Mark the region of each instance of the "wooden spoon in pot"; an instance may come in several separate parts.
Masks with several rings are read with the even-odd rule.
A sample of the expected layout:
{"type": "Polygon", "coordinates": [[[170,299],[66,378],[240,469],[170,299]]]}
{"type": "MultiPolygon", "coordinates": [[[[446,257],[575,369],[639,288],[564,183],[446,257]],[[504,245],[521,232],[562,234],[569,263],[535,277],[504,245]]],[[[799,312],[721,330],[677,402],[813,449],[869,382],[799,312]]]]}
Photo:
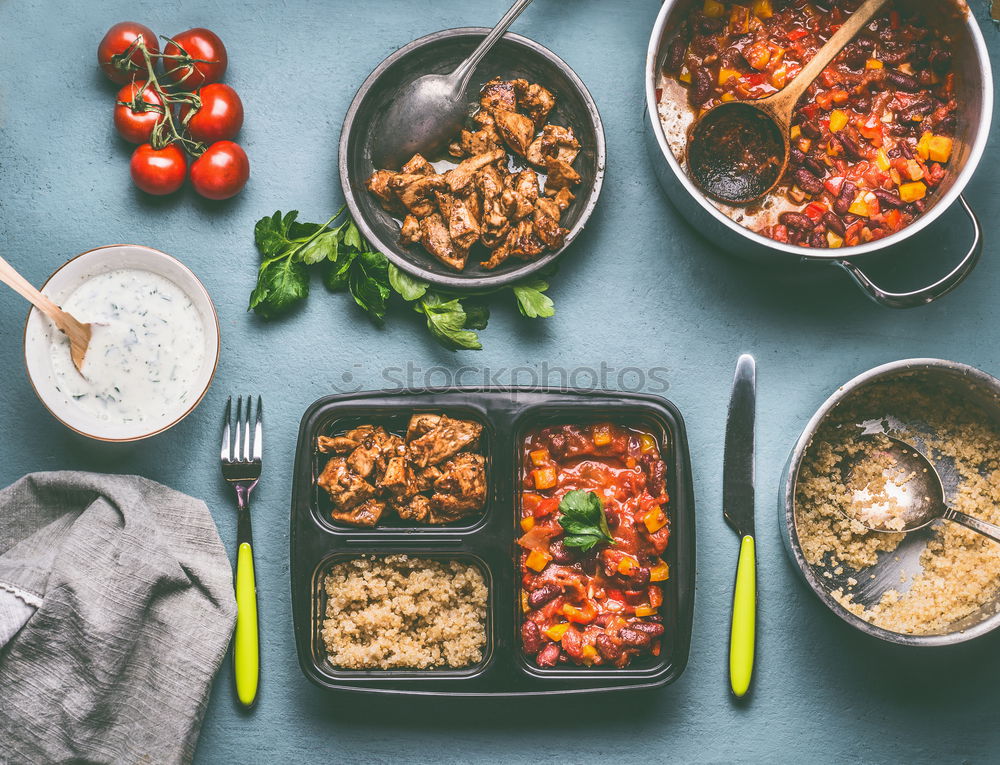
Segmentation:
{"type": "Polygon", "coordinates": [[[784,89],[764,99],[721,103],[704,113],[694,125],[687,146],[687,162],[692,179],[708,195],[724,203],[735,205],[746,205],[763,197],[775,187],[784,174],[789,162],[791,121],[798,101],[812,83],[842,50],[887,4],[888,0],[866,0],[846,21],[784,89]]]}
{"type": "Polygon", "coordinates": [[[84,358],[91,339],[92,329],[91,324],[81,322],[63,310],[50,299],[34,287],[5,260],[0,256],[0,280],[30,302],[40,311],[51,319],[58,329],[69,338],[71,358],[78,371],[83,375],[84,358]]]}

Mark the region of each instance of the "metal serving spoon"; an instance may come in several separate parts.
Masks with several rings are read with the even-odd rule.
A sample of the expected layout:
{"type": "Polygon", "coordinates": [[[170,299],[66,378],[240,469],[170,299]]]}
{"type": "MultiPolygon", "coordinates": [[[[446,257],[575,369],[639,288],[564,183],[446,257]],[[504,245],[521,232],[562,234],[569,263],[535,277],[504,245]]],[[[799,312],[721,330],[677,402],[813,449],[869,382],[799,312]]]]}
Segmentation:
{"type": "Polygon", "coordinates": [[[882,8],[889,0],[866,0],[844,23],[783,90],[760,100],[723,102],[706,112],[696,121],[687,145],[687,162],[693,181],[708,195],[722,202],[734,205],[746,205],[761,198],[773,189],[784,174],[789,162],[791,124],[796,104],[807,89],[837,55],[882,8]]]}
{"type": "Polygon", "coordinates": [[[80,322],[70,314],[64,311],[51,300],[32,285],[11,266],[7,261],[0,257],[0,280],[30,302],[40,311],[51,319],[58,329],[69,338],[71,358],[78,371],[83,375],[84,358],[91,339],[92,325],[80,322]]]}
{"type": "Polygon", "coordinates": [[[454,139],[468,115],[469,106],[466,100],[466,89],[475,68],[532,0],[517,0],[493,29],[462,64],[449,75],[424,74],[399,91],[377,127],[373,151],[373,162],[376,168],[397,169],[417,152],[432,157],[454,139]]]}
{"type": "MultiPolygon", "coordinates": [[[[962,525],[1000,543],[1000,526],[980,520],[948,507],[944,500],[944,489],[939,475],[932,463],[916,449],[907,443],[880,433],[880,438],[888,439],[889,444],[885,446],[880,443],[880,450],[888,453],[896,461],[893,470],[886,472],[886,491],[902,509],[901,516],[905,526],[900,530],[866,523],[863,519],[848,515],[853,520],[857,520],[871,530],[890,533],[909,532],[923,528],[942,518],[962,525]],[[905,486],[894,483],[892,473],[906,476],[905,486]]],[[[854,458],[854,463],[848,467],[848,472],[868,457],[863,452],[854,458]]]]}

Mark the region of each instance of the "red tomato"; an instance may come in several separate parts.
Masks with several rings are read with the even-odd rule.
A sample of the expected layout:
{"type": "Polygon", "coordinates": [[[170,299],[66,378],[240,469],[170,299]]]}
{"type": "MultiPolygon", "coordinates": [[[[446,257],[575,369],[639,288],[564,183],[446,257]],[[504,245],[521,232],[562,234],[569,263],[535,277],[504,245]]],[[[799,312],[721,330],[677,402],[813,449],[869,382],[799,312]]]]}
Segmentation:
{"type": "MultiPolygon", "coordinates": [[[[240,98],[236,91],[228,85],[220,83],[214,83],[205,86],[198,91],[202,104],[200,109],[192,116],[187,124],[191,137],[198,141],[209,143],[234,138],[241,129],[244,118],[244,109],[240,98]]],[[[180,119],[186,120],[191,106],[183,106],[180,119]]]]}
{"type": "Polygon", "coordinates": [[[122,84],[129,82],[136,76],[145,77],[146,65],[142,52],[136,49],[128,59],[136,68],[123,71],[113,65],[111,57],[125,53],[141,34],[144,43],[151,54],[159,54],[159,48],[156,36],[149,27],[135,22],[121,22],[111,27],[100,42],[98,50],[98,62],[105,75],[115,83],[122,84]]]}
{"type": "Polygon", "coordinates": [[[137,147],[132,156],[130,163],[131,176],[135,185],[144,192],[155,195],[163,195],[172,193],[178,190],[184,182],[187,169],[186,154],[175,144],[170,144],[162,149],[157,150],[147,143],[137,147]]]}
{"type": "Polygon", "coordinates": [[[191,165],[191,181],[195,189],[200,195],[209,199],[220,200],[227,199],[239,193],[246,184],[250,174],[249,161],[245,152],[239,145],[231,141],[220,141],[213,144],[191,165]]]}
{"type": "Polygon", "coordinates": [[[181,55],[186,54],[199,62],[188,65],[179,66],[176,60],[164,59],[165,78],[168,82],[183,83],[187,89],[193,90],[203,85],[220,81],[225,73],[228,63],[226,48],[219,37],[209,29],[195,28],[173,36],[172,41],[165,43],[164,55],[181,55]]]}
{"type": "Polygon", "coordinates": [[[135,110],[129,105],[135,101],[136,95],[146,85],[142,80],[124,86],[117,95],[113,116],[114,125],[120,136],[130,143],[141,144],[149,141],[154,127],[163,116],[161,97],[153,90],[148,88],[143,91],[139,105],[141,110],[135,110]],[[151,104],[153,108],[142,108],[142,104],[151,104]]]}

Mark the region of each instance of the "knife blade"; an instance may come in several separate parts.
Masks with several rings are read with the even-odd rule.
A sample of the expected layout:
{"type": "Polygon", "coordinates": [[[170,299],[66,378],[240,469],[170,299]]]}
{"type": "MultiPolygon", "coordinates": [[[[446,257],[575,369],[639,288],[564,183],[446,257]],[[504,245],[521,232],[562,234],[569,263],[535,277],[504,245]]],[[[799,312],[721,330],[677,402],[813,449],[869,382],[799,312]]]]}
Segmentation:
{"type": "Polygon", "coordinates": [[[723,482],[723,512],[726,523],[741,537],[739,558],[734,589],[729,662],[731,690],[737,698],[742,698],[748,691],[752,680],[755,650],[756,610],[756,593],[754,457],[755,445],[756,369],[754,357],[744,353],[738,360],[731,397],[726,429],[723,482]]]}

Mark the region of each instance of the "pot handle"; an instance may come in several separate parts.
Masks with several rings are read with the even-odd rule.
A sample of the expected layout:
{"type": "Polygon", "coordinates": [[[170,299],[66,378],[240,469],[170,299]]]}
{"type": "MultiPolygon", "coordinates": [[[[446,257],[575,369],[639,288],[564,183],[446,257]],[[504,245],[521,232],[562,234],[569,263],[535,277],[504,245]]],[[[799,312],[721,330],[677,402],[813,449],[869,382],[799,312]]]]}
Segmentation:
{"type": "Polygon", "coordinates": [[[970,219],[973,231],[973,240],[967,253],[956,267],[944,277],[930,285],[913,291],[899,293],[886,291],[874,283],[859,266],[848,260],[833,261],[835,265],[845,270],[870,298],[883,306],[899,309],[911,308],[931,303],[956,288],[972,271],[980,258],[983,247],[982,229],[979,220],[963,196],[959,196],[959,201],[970,219]]]}

